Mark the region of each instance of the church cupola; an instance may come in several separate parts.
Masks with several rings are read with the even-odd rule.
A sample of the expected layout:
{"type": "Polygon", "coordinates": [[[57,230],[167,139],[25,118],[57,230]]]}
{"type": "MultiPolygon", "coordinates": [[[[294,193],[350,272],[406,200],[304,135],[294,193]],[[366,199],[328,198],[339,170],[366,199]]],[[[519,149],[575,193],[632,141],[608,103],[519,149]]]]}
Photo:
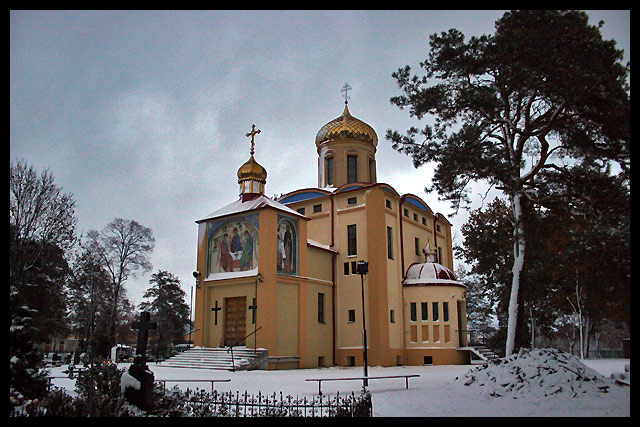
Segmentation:
{"type": "Polygon", "coordinates": [[[346,83],[341,92],[345,92],[345,107],[342,115],[327,123],[318,131],[315,140],[319,157],[318,172],[318,186],[322,188],[327,187],[337,188],[344,184],[354,182],[377,183],[375,154],[378,140],[375,130],[365,122],[351,115],[348,106],[348,98],[347,91],[352,88],[346,83]]]}
{"type": "Polygon", "coordinates": [[[254,124],[251,131],[245,135],[248,137],[251,136],[251,140],[250,159],[239,168],[237,173],[240,195],[243,201],[251,200],[259,196],[264,194],[267,174],[266,170],[254,159],[254,151],[255,143],[254,139],[256,134],[260,134],[261,130],[256,130],[254,124]]]}

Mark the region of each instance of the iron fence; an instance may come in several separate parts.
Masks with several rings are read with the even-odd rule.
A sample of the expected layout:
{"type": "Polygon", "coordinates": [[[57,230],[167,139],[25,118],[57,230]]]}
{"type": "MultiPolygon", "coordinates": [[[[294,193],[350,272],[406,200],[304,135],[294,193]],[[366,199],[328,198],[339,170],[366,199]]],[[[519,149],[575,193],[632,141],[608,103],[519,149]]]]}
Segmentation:
{"type": "Polygon", "coordinates": [[[239,417],[357,417],[361,416],[368,417],[372,416],[372,411],[370,395],[366,392],[359,396],[354,393],[344,395],[321,395],[309,397],[302,397],[284,396],[282,392],[270,394],[253,394],[228,391],[208,393],[202,390],[195,390],[187,389],[185,392],[174,390],[181,394],[185,401],[183,413],[188,416],[216,416],[239,417]]]}

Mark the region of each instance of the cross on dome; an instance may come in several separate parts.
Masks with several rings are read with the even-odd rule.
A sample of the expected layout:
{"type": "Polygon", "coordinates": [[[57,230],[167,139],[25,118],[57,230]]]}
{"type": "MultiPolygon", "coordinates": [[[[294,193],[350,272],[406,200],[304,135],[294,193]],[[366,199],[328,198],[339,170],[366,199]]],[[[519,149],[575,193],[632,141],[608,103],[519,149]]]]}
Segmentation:
{"type": "Polygon", "coordinates": [[[348,98],[349,100],[348,91],[349,90],[353,89],[345,82],[345,84],[341,90],[344,94],[345,100],[345,105],[348,104],[348,98]]]}
{"type": "Polygon", "coordinates": [[[252,155],[254,154],[254,150],[255,144],[254,139],[255,135],[261,133],[261,131],[260,129],[256,130],[255,128],[255,124],[252,124],[251,131],[246,134],[247,137],[251,136],[251,145],[250,154],[252,155]]]}

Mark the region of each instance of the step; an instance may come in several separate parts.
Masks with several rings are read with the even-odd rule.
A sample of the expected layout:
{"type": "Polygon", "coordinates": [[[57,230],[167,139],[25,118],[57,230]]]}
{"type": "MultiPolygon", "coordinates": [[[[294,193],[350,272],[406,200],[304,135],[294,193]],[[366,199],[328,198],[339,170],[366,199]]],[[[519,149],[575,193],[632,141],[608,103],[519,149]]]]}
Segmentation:
{"type": "Polygon", "coordinates": [[[207,348],[199,347],[187,350],[159,363],[160,366],[205,369],[234,370],[243,370],[251,368],[256,359],[263,357],[268,353],[263,349],[254,350],[243,347],[234,348],[232,359],[231,352],[226,348],[207,348]]]}

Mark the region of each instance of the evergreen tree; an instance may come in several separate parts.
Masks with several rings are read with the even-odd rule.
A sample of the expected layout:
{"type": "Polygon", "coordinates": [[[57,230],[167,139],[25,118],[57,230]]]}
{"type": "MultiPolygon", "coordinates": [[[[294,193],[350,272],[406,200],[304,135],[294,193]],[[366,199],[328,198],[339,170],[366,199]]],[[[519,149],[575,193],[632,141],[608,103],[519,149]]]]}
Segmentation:
{"type": "MultiPolygon", "coordinates": [[[[513,352],[521,307],[519,294],[526,254],[527,238],[524,227],[527,209],[522,207],[526,200],[534,204],[540,203],[540,176],[568,173],[586,158],[598,158],[616,163],[626,177],[630,171],[630,100],[628,79],[629,67],[621,63],[623,52],[615,48],[615,41],[603,40],[599,27],[588,25],[588,16],[582,11],[508,11],[496,24],[496,34],[470,38],[468,42],[460,31],[454,29],[430,37],[430,49],[427,59],[419,65],[426,71],[424,76],[412,75],[410,66],[405,66],[392,74],[404,94],[391,98],[391,102],[401,108],[409,107],[411,116],[421,119],[427,115],[435,116],[434,126],[426,125],[422,131],[412,126],[405,135],[389,130],[386,136],[397,150],[412,156],[416,166],[429,162],[436,162],[432,188],[457,208],[469,200],[465,190],[469,182],[483,180],[501,189],[509,199],[512,219],[513,254],[505,352],[508,356],[513,352]]],[[[556,191],[566,191],[566,187],[556,187],[556,191]]]]}
{"type": "Polygon", "coordinates": [[[155,335],[152,347],[155,354],[162,357],[168,357],[172,344],[183,342],[186,328],[189,324],[189,307],[186,302],[186,293],[182,290],[178,277],[167,271],[160,270],[153,274],[149,282],[152,286],[144,293],[143,297],[150,300],[140,304],[140,310],[151,312],[151,317],[158,325],[156,331],[151,334],[155,335]]]}

